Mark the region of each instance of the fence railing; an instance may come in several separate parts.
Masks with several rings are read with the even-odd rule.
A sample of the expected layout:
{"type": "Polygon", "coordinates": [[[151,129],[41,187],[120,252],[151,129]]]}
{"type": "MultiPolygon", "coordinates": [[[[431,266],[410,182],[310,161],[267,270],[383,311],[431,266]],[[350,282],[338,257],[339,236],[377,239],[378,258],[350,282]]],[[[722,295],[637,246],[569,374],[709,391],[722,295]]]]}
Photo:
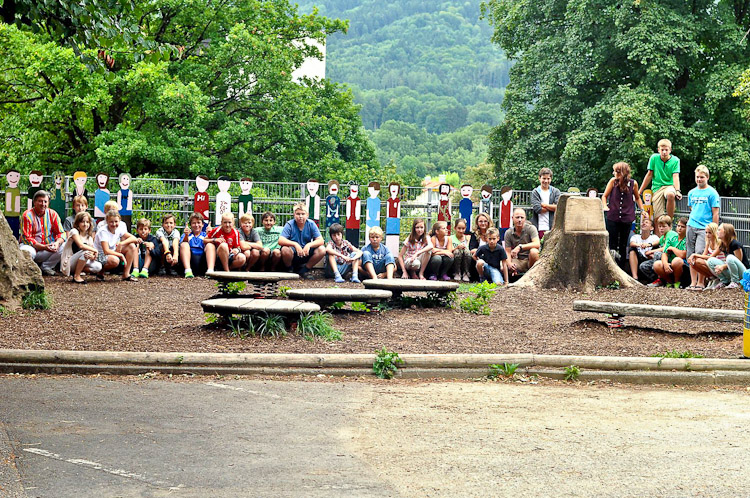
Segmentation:
{"type": "MultiPolygon", "coordinates": [[[[193,210],[193,199],[197,191],[194,179],[132,178],[130,188],[133,198],[133,221],[142,218],[150,219],[154,230],[161,225],[162,215],[172,212],[177,218],[178,225],[185,224],[193,210]]],[[[282,225],[293,217],[292,205],[305,200],[307,192],[305,183],[254,182],[251,192],[253,196],[253,210],[257,225],[263,212],[270,211],[276,216],[277,224],[282,225]]],[[[414,218],[424,218],[428,229],[437,219],[438,195],[436,190],[423,187],[401,187],[401,231],[402,239],[409,234],[414,218]]],[[[721,221],[734,224],[739,241],[745,246],[750,246],[750,197],[721,197],[721,221]]],[[[531,210],[531,191],[515,190],[512,199],[514,206],[531,210]]],[[[63,182],[66,202],[66,212],[70,214],[75,187],[72,177],[66,177],[63,182]]],[[[361,242],[364,242],[365,207],[368,189],[363,184],[359,189],[362,202],[362,219],[361,242]]],[[[676,216],[688,216],[687,195],[677,202],[676,216]]],[[[325,218],[325,198],[328,194],[326,183],[321,183],[318,194],[321,198],[321,218],[325,218]]],[[[385,185],[380,194],[381,204],[381,227],[385,228],[385,204],[388,193],[385,185]]],[[[215,181],[210,181],[208,191],[212,216],[214,212],[214,201],[218,188],[215,181]]],[[[501,199],[499,190],[494,190],[492,198],[494,209],[492,217],[496,222],[501,199]]],[[[235,214],[240,190],[238,182],[233,182],[229,191],[232,196],[235,214]]],[[[458,203],[460,196],[457,191],[451,195],[453,219],[458,218],[458,203]]],[[[111,199],[116,200],[119,187],[116,179],[111,179],[108,185],[111,199]]],[[[345,211],[345,198],[349,191],[343,184],[339,195],[342,201],[341,217],[343,221],[345,211]]],[[[54,187],[52,176],[46,176],[42,184],[42,188],[54,187]]],[[[89,206],[93,211],[93,190],[88,190],[89,206]]],[[[25,191],[22,191],[22,211],[26,205],[25,191]]],[[[95,183],[91,177],[86,186],[91,187],[95,183]]],[[[3,202],[5,198],[4,191],[0,191],[3,202]]],[[[478,187],[475,191],[475,197],[480,193],[478,187]]],[[[478,202],[475,198],[474,213],[478,202]]]]}

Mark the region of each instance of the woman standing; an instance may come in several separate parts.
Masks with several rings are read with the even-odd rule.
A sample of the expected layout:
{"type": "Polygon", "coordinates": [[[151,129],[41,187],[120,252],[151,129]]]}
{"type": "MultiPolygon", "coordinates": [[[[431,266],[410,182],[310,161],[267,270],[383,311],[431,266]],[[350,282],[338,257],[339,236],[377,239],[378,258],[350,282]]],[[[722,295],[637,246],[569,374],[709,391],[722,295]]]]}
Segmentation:
{"type": "Polygon", "coordinates": [[[619,266],[627,272],[627,256],[626,251],[630,232],[632,224],[635,219],[635,206],[638,205],[639,209],[643,208],[639,193],[639,187],[637,182],[631,178],[631,170],[629,165],[623,161],[613,164],[613,177],[609,181],[602,196],[602,200],[606,213],[606,227],[609,234],[609,249],[615,251],[614,256],[619,266]]]}

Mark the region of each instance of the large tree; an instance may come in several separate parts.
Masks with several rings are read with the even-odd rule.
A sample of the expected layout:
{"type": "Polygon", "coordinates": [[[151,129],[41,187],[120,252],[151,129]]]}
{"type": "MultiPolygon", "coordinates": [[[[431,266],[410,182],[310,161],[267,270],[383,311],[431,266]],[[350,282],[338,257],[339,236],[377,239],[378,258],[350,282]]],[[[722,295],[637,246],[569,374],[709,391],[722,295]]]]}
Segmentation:
{"type": "Polygon", "coordinates": [[[1,12],[5,22],[0,24],[0,157],[5,167],[73,170],[77,168],[178,175],[207,174],[251,175],[262,180],[295,180],[363,166],[377,167],[374,150],[363,129],[350,92],[329,81],[293,81],[292,72],[308,57],[321,57],[313,41],[324,42],[327,35],[346,29],[346,23],[312,14],[301,16],[287,0],[94,0],[84,3],[71,0],[6,0],[1,12]]]}
{"type": "Polygon", "coordinates": [[[625,160],[634,166],[635,177],[643,177],[648,158],[660,137],[672,139],[674,152],[682,161],[682,179],[685,186],[692,185],[692,169],[701,162],[711,168],[711,181],[723,194],[746,194],[750,185],[750,126],[742,114],[741,99],[733,95],[743,71],[750,66],[750,39],[741,39],[750,26],[750,0],[488,0],[483,10],[495,28],[493,40],[516,60],[503,105],[507,112],[504,122],[491,133],[490,156],[500,180],[524,189],[535,185],[538,168],[552,167],[561,186],[602,187],[611,174],[612,163],[625,160]]]}

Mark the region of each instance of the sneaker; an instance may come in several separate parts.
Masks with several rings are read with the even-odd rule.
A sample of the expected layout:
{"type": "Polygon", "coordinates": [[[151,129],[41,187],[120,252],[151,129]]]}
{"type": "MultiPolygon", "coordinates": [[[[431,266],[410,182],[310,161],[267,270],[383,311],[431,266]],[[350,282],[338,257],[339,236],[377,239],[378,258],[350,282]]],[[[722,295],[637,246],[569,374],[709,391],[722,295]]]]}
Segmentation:
{"type": "Polygon", "coordinates": [[[649,284],[648,283],[648,287],[658,287],[663,286],[663,284],[661,280],[657,278],[656,280],[649,284]]]}
{"type": "Polygon", "coordinates": [[[160,267],[158,271],[158,276],[165,276],[166,274],[166,269],[164,267],[160,267]]]}
{"type": "Polygon", "coordinates": [[[131,274],[132,277],[137,279],[138,278],[140,277],[140,274],[138,270],[133,270],[131,274]]]}
{"type": "Polygon", "coordinates": [[[461,275],[458,273],[456,273],[453,278],[456,281],[461,281],[462,279],[461,275]]]}
{"type": "Polygon", "coordinates": [[[728,289],[733,289],[738,288],[741,286],[736,282],[732,282],[725,287],[728,289]]]}
{"type": "Polygon", "coordinates": [[[437,276],[435,275],[431,275],[428,280],[435,281],[437,280],[437,276]]]}
{"type": "Polygon", "coordinates": [[[43,270],[42,268],[42,274],[45,276],[56,276],[56,272],[52,269],[48,268],[44,268],[43,270]]]}
{"type": "Polygon", "coordinates": [[[192,271],[193,270],[187,269],[185,271],[184,277],[187,278],[194,278],[194,275],[192,271]]]}
{"type": "Polygon", "coordinates": [[[358,277],[353,275],[351,278],[351,282],[353,283],[357,283],[357,284],[361,283],[361,282],[358,277]]]}
{"type": "Polygon", "coordinates": [[[448,275],[446,274],[441,277],[441,280],[446,281],[450,281],[451,279],[452,278],[448,275]]]}
{"type": "Polygon", "coordinates": [[[463,279],[464,282],[470,282],[470,278],[469,274],[464,274],[463,279]]]}
{"type": "Polygon", "coordinates": [[[143,278],[149,278],[149,272],[147,268],[143,268],[145,269],[140,270],[140,277],[143,278]]]}
{"type": "Polygon", "coordinates": [[[727,285],[720,281],[717,284],[711,288],[714,289],[721,289],[725,287],[727,287],[727,285]]]}
{"type": "Polygon", "coordinates": [[[335,275],[334,279],[335,283],[344,283],[345,281],[342,277],[341,275],[335,275]]]}

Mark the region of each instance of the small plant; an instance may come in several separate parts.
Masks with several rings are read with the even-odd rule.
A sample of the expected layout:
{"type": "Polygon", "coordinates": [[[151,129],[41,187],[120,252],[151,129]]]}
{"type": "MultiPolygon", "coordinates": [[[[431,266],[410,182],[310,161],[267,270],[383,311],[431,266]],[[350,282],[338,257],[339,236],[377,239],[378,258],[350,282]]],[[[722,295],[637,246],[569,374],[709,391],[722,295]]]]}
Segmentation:
{"type": "Polygon", "coordinates": [[[221,288],[222,285],[224,294],[237,295],[246,289],[246,282],[228,282],[224,283],[220,282],[217,282],[217,287],[221,288]]]}
{"type": "Polygon", "coordinates": [[[205,313],[205,320],[206,324],[211,324],[216,323],[219,319],[218,315],[214,313],[205,313]]]}
{"type": "Polygon", "coordinates": [[[571,365],[564,368],[564,380],[569,381],[575,381],[579,378],[581,371],[579,367],[575,365],[571,365]]]}
{"type": "Polygon", "coordinates": [[[370,309],[366,303],[360,302],[352,302],[351,305],[351,309],[354,311],[366,312],[370,312],[370,309]]]}
{"type": "Polygon", "coordinates": [[[329,313],[307,313],[301,314],[297,326],[297,331],[306,339],[310,341],[314,340],[314,337],[321,337],[327,341],[341,340],[342,332],[333,327],[333,319],[329,313]]]}
{"type": "Polygon", "coordinates": [[[283,317],[275,314],[269,314],[264,316],[259,317],[255,329],[261,337],[266,336],[274,337],[278,338],[286,335],[286,329],[283,317]]]}
{"type": "Polygon", "coordinates": [[[475,295],[473,296],[467,297],[460,301],[459,308],[463,311],[468,313],[489,315],[490,313],[489,301],[496,291],[497,286],[493,283],[483,282],[469,287],[469,291],[475,295]]]}
{"type": "Polygon", "coordinates": [[[614,280],[614,281],[605,287],[608,289],[613,290],[617,290],[619,289],[621,285],[619,281],[618,280],[614,280]]]}
{"type": "Polygon", "coordinates": [[[229,337],[244,339],[250,336],[256,336],[256,328],[255,324],[250,316],[240,316],[234,317],[234,316],[229,319],[228,324],[230,328],[229,337]]]}
{"type": "Polygon", "coordinates": [[[27,293],[22,300],[22,308],[29,310],[46,310],[50,308],[52,304],[52,301],[48,293],[43,289],[34,289],[27,293]]]}
{"type": "Polygon", "coordinates": [[[287,298],[288,296],[288,291],[292,288],[288,286],[279,286],[278,289],[277,295],[282,298],[287,298]]]}
{"type": "Polygon", "coordinates": [[[489,371],[488,378],[493,379],[500,377],[512,377],[515,373],[519,365],[520,364],[514,363],[510,364],[508,363],[504,363],[501,365],[497,364],[493,364],[489,366],[489,371]]]}
{"type": "Polygon", "coordinates": [[[2,306],[0,306],[0,317],[6,318],[14,315],[16,313],[15,312],[6,308],[2,306]]]}
{"type": "Polygon", "coordinates": [[[344,302],[335,302],[328,305],[328,308],[332,310],[340,310],[344,308],[345,304],[344,302]]]}
{"type": "Polygon", "coordinates": [[[683,351],[671,350],[661,354],[652,355],[652,357],[671,358],[704,358],[704,356],[693,352],[689,350],[683,351]]]}
{"type": "Polygon", "coordinates": [[[379,378],[386,379],[390,379],[394,377],[398,369],[398,367],[403,361],[396,352],[389,352],[385,347],[380,350],[376,351],[376,357],[373,366],[373,371],[379,378]]]}
{"type": "Polygon", "coordinates": [[[383,301],[378,304],[378,305],[374,307],[374,310],[378,312],[383,312],[387,311],[392,310],[392,306],[390,306],[387,302],[383,301]]]}

